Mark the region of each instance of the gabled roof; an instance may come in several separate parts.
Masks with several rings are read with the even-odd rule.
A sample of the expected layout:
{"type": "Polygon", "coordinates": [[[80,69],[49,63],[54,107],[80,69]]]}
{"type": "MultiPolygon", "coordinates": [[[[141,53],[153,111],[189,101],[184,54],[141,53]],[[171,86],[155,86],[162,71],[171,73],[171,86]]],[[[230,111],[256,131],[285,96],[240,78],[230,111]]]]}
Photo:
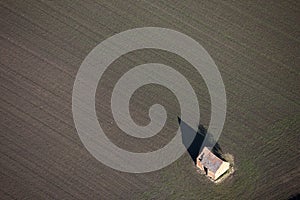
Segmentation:
{"type": "Polygon", "coordinates": [[[224,161],[223,161],[214,154],[206,147],[205,146],[200,154],[199,153],[198,159],[200,159],[200,163],[205,167],[211,171],[215,173],[217,171],[224,161]]]}

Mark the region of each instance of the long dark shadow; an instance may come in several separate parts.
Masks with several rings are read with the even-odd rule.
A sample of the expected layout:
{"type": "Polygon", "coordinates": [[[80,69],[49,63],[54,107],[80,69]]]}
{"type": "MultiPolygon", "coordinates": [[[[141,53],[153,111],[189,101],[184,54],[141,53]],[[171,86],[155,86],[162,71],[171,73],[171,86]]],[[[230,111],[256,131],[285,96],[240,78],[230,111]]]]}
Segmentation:
{"type": "MultiPolygon", "coordinates": [[[[182,142],[183,144],[186,148],[191,158],[194,162],[196,165],[196,160],[200,152],[202,144],[206,136],[209,137],[209,135],[207,132],[207,130],[203,125],[199,124],[198,126],[198,130],[196,131],[186,123],[179,117],[178,118],[178,123],[179,123],[182,135],[182,142]]],[[[219,144],[217,143],[216,143],[212,150],[213,153],[220,158],[221,158],[222,150],[219,144]]]]}
{"type": "Polygon", "coordinates": [[[194,162],[195,164],[196,162],[196,160],[205,137],[197,132],[193,129],[187,124],[178,117],[178,120],[180,127],[182,135],[182,140],[183,144],[186,148],[190,156],[194,162]]]}
{"type": "Polygon", "coordinates": [[[299,194],[295,194],[291,196],[290,196],[288,200],[300,200],[300,194],[298,193],[299,194]]]}

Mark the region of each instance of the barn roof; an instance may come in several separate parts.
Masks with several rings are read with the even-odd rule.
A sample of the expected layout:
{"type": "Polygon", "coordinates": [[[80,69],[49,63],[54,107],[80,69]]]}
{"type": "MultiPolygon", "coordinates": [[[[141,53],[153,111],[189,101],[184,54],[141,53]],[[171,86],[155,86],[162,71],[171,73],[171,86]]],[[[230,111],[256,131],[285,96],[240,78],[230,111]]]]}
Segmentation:
{"type": "Polygon", "coordinates": [[[200,154],[199,153],[198,159],[200,159],[201,164],[205,167],[211,171],[215,173],[219,168],[222,165],[223,161],[214,154],[206,147],[204,147],[204,148],[200,154]]]}

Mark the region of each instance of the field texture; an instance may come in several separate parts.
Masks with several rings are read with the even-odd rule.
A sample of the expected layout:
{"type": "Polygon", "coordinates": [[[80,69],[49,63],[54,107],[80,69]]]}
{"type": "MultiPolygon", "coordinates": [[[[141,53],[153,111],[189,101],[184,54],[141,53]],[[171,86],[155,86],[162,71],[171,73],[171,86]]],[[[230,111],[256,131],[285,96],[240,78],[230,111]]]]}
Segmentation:
{"type": "MultiPolygon", "coordinates": [[[[40,0],[21,1],[15,0],[0,0],[0,186],[0,199],[202,199],[287,199],[300,193],[300,150],[299,145],[300,121],[300,56],[300,2],[291,0],[283,1],[217,1],[167,0],[163,1],[125,0],[46,1],[40,0]],[[226,122],[219,143],[224,153],[233,154],[235,161],[236,172],[221,184],[216,185],[197,172],[192,160],[188,153],[169,166],[158,171],[142,174],[123,173],[109,168],[90,155],[81,142],[74,125],[72,114],[72,90],[76,74],[84,58],[95,46],[110,36],[129,29],[148,26],[163,27],[179,31],[195,39],[207,50],[218,66],[225,85],[228,104],[226,122]]],[[[98,85],[96,96],[96,108],[99,122],[110,140],[120,147],[135,152],[146,152],[161,148],[171,140],[178,128],[179,103],[172,92],[163,87],[152,84],[139,88],[132,97],[130,103],[131,116],[137,124],[145,125],[149,124],[148,111],[150,106],[157,103],[164,105],[168,113],[168,117],[165,127],[155,136],[148,139],[138,139],[127,135],[120,130],[114,122],[111,111],[110,100],[114,85],[123,74],[136,65],[152,62],[161,63],[171,66],[185,76],[193,87],[200,103],[201,119],[199,123],[207,128],[210,118],[210,98],[204,81],[191,65],[181,57],[165,51],[149,49],[131,52],[119,58],[107,70],[98,85]]]]}

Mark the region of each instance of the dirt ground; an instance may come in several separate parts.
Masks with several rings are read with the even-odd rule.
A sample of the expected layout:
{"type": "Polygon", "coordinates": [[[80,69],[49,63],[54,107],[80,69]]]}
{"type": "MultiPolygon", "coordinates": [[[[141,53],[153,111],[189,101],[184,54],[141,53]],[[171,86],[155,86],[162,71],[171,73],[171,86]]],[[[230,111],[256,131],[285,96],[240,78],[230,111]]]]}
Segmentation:
{"type": "MultiPolygon", "coordinates": [[[[300,44],[300,5],[299,1],[217,1],[167,0],[163,1],[125,0],[46,1],[42,0],[19,1],[15,0],[0,0],[0,7],[0,189],[0,199],[201,199],[287,199],[294,195],[299,195],[300,173],[299,163],[300,103],[299,60],[300,44]],[[75,129],[72,114],[72,90],[77,71],[84,58],[96,45],[110,36],[128,29],[147,26],[164,27],[182,32],[196,40],[207,50],[218,66],[225,85],[228,104],[226,121],[219,143],[224,152],[234,155],[236,168],[234,174],[221,184],[216,185],[198,173],[188,153],[169,166],[158,171],[141,174],[133,174],[116,171],[106,166],[92,157],[82,144],[75,129]]],[[[210,118],[210,98],[205,84],[201,77],[188,62],[176,55],[164,51],[148,49],[129,53],[116,60],[107,70],[99,83],[96,96],[96,108],[99,122],[112,142],[125,149],[137,152],[153,151],[166,145],[174,135],[178,127],[177,117],[180,112],[179,104],[173,93],[163,87],[155,85],[147,85],[137,90],[132,97],[130,104],[131,114],[137,124],[145,125],[149,123],[148,108],[156,102],[164,105],[168,113],[166,125],[160,133],[150,139],[137,139],[123,133],[113,122],[110,105],[110,98],[114,84],[128,70],[139,64],[152,62],[163,63],[173,67],[188,79],[196,92],[200,104],[201,116],[200,124],[207,128],[210,118]]]]}

